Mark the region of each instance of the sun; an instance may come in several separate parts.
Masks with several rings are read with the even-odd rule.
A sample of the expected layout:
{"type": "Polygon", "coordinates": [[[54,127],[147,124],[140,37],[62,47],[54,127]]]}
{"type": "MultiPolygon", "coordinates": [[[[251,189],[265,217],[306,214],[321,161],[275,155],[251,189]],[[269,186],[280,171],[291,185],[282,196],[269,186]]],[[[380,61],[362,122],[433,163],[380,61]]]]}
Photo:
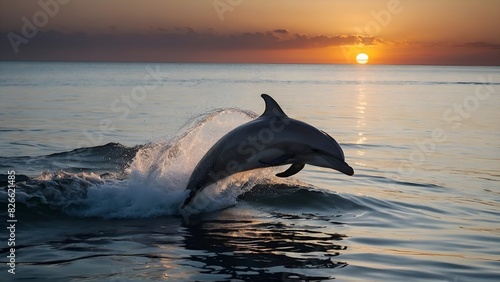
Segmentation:
{"type": "Polygon", "coordinates": [[[365,64],[368,63],[369,58],[367,54],[363,53],[359,53],[356,57],[356,59],[357,63],[361,64],[365,64]]]}

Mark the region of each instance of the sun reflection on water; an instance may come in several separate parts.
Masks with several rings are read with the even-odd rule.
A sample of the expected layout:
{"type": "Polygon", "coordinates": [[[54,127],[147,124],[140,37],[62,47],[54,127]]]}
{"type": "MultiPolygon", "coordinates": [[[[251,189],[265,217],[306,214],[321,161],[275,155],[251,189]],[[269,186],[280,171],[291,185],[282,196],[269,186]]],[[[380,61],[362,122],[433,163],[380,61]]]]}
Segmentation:
{"type": "MultiPolygon", "coordinates": [[[[365,86],[360,84],[357,89],[356,104],[356,116],[357,120],[356,123],[356,127],[358,138],[357,136],[356,144],[364,144],[367,140],[365,133],[366,128],[365,111],[367,106],[365,86]]],[[[358,148],[355,153],[359,156],[364,156],[365,152],[362,148],[358,148]]],[[[358,163],[356,164],[364,166],[366,163],[358,163]]]]}

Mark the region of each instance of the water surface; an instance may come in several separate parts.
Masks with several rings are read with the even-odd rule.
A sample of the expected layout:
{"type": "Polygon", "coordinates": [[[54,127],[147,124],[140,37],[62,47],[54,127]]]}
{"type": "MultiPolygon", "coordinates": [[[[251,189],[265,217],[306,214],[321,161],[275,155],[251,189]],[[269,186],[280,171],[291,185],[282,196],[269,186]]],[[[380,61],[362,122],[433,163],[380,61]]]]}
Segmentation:
{"type": "MultiPolygon", "coordinates": [[[[500,275],[500,252],[498,245],[500,230],[500,114],[500,67],[367,66],[327,65],[52,63],[22,63],[0,62],[0,77],[0,163],[1,185],[5,188],[7,170],[15,170],[17,179],[16,202],[16,276],[8,274],[6,263],[1,264],[2,277],[13,279],[110,281],[309,281],[410,280],[462,281],[497,280],[500,275]],[[264,108],[260,93],[272,95],[289,116],[309,123],[329,133],[340,143],[356,175],[349,177],[332,170],[308,166],[293,178],[279,179],[273,175],[287,168],[256,170],[231,177],[210,190],[212,201],[199,215],[186,219],[180,215],[179,206],[186,196],[184,189],[191,172],[199,159],[223,134],[261,114],[264,108]]],[[[2,192],[1,227],[5,231],[7,214],[7,192],[2,192]]],[[[1,233],[1,262],[7,262],[7,233],[1,233]]]]}

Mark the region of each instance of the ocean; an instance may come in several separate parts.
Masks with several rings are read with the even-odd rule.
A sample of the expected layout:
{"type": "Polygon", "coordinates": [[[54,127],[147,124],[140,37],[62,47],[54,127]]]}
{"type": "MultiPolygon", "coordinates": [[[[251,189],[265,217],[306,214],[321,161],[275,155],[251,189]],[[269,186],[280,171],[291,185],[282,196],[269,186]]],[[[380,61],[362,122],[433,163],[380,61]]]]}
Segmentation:
{"type": "Polygon", "coordinates": [[[183,64],[0,62],[0,273],[1,281],[401,281],[499,281],[500,270],[500,67],[256,64],[183,64]],[[196,214],[186,218],[179,208],[187,196],[185,188],[192,171],[207,150],[226,133],[260,115],[265,110],[261,93],[270,94],[290,117],[309,123],[333,136],[343,149],[347,163],[355,169],[352,178],[334,170],[307,165],[301,172],[287,179],[273,176],[287,167],[267,168],[236,174],[208,188],[211,202],[196,214]]]}

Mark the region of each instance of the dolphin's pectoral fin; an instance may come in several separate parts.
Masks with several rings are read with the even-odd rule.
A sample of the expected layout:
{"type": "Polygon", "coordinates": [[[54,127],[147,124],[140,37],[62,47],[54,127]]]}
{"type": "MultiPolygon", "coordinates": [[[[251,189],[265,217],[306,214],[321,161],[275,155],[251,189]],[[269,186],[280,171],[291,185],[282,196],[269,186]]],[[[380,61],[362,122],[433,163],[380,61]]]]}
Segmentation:
{"type": "Polygon", "coordinates": [[[276,174],[276,176],[281,177],[288,177],[293,175],[297,173],[303,169],[305,165],[304,163],[295,163],[291,165],[286,171],[276,174]]]}
{"type": "Polygon", "coordinates": [[[269,161],[260,159],[259,162],[267,166],[277,166],[282,164],[286,161],[292,157],[292,155],[290,154],[285,154],[275,159],[269,161]]]}

